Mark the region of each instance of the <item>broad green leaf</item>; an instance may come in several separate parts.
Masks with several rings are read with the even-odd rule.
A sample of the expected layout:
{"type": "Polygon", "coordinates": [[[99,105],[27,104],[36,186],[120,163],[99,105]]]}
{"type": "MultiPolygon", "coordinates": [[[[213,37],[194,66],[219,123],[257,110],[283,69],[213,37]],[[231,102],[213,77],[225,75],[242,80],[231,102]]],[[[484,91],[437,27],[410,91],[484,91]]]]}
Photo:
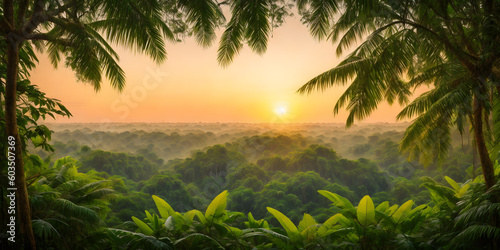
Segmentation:
{"type": "Polygon", "coordinates": [[[457,198],[461,198],[465,195],[468,190],[470,186],[470,183],[463,185],[460,189],[455,195],[457,198]]]}
{"type": "Polygon", "coordinates": [[[162,218],[167,218],[175,213],[172,207],[165,201],[159,197],[155,195],[152,196],[160,214],[162,218]]]}
{"type": "Polygon", "coordinates": [[[255,228],[259,227],[259,223],[255,220],[251,212],[249,212],[247,217],[248,219],[249,220],[243,223],[249,228],[255,228]]]}
{"type": "Polygon", "coordinates": [[[408,213],[410,217],[414,214],[418,212],[427,208],[429,206],[425,204],[421,204],[423,205],[420,205],[416,207],[413,209],[408,213]]]}
{"type": "Polygon", "coordinates": [[[266,220],[262,219],[261,219],[258,221],[260,226],[258,227],[268,229],[270,228],[268,222],[266,220]]]}
{"type": "Polygon", "coordinates": [[[390,216],[392,216],[396,210],[397,210],[399,206],[396,204],[388,208],[386,214],[390,216]]]}
{"type": "Polygon", "coordinates": [[[184,212],[183,218],[185,221],[190,223],[192,222],[195,215],[196,215],[196,211],[200,212],[197,210],[191,210],[189,211],[185,213],[184,212]]]}
{"type": "Polygon", "coordinates": [[[206,210],[205,214],[205,218],[209,221],[213,221],[214,219],[219,217],[223,215],[226,208],[227,202],[227,190],[225,190],[216,197],[213,200],[209,205],[206,210]]]}
{"type": "Polygon", "coordinates": [[[253,216],[251,212],[249,212],[248,215],[248,222],[250,222],[252,224],[256,223],[256,221],[253,216]]]}
{"type": "Polygon", "coordinates": [[[202,213],[198,210],[190,210],[194,212],[194,213],[198,218],[203,225],[208,226],[209,222],[203,214],[204,213],[202,213]]]}
{"type": "Polygon", "coordinates": [[[403,204],[396,210],[392,216],[395,222],[398,223],[402,219],[406,212],[410,210],[413,204],[413,201],[411,200],[409,200],[403,204]]]}
{"type": "Polygon", "coordinates": [[[340,214],[336,214],[331,217],[324,222],[323,225],[328,226],[332,226],[336,224],[336,223],[343,218],[345,218],[345,216],[339,213],[340,214]]]}
{"type": "Polygon", "coordinates": [[[386,211],[389,207],[389,202],[387,201],[385,201],[383,202],[376,207],[375,210],[379,211],[383,213],[387,212],[386,211]]]}
{"type": "Polygon", "coordinates": [[[333,202],[335,206],[342,208],[346,208],[346,209],[354,211],[354,207],[351,202],[347,199],[337,194],[324,190],[319,190],[318,192],[333,202]]]}
{"type": "Polygon", "coordinates": [[[146,235],[153,235],[153,230],[145,223],[141,220],[133,216],[132,217],[133,221],[134,221],[141,231],[146,235]]]}
{"type": "Polygon", "coordinates": [[[298,228],[299,232],[303,231],[303,230],[307,229],[307,228],[317,224],[317,223],[314,218],[310,215],[306,213],[303,215],[303,219],[299,222],[298,228]]]}
{"type": "Polygon", "coordinates": [[[318,225],[314,218],[310,215],[306,213],[305,213],[303,217],[302,221],[300,221],[298,226],[298,230],[302,236],[303,236],[307,239],[312,239],[318,228],[318,225]]]}
{"type": "Polygon", "coordinates": [[[446,176],[444,177],[445,179],[450,185],[451,186],[455,189],[456,192],[460,190],[460,185],[452,179],[450,177],[446,176]]]}
{"type": "Polygon", "coordinates": [[[277,210],[270,207],[267,207],[267,210],[275,217],[285,230],[291,239],[293,235],[294,236],[299,234],[299,232],[297,228],[290,219],[283,214],[277,210]]]}
{"type": "Polygon", "coordinates": [[[235,227],[227,226],[226,225],[226,229],[230,232],[230,234],[236,238],[241,236],[243,233],[241,229],[235,227]]]}
{"type": "Polygon", "coordinates": [[[153,223],[153,216],[148,212],[150,211],[145,210],[145,213],[147,218],[150,223],[153,223]]]}
{"type": "Polygon", "coordinates": [[[375,210],[373,202],[371,198],[367,195],[365,195],[361,200],[358,206],[357,211],[357,218],[359,222],[362,226],[366,226],[370,224],[375,223],[375,210]]]}

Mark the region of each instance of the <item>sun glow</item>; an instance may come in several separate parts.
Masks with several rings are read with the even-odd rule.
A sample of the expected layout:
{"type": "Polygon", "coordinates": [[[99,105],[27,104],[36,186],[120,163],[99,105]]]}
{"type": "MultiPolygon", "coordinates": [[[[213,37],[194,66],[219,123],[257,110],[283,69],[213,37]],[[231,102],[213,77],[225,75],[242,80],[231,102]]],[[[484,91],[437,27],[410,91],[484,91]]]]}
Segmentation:
{"type": "Polygon", "coordinates": [[[283,116],[287,114],[288,111],[286,106],[284,105],[279,105],[274,108],[274,113],[279,116],[283,116]]]}

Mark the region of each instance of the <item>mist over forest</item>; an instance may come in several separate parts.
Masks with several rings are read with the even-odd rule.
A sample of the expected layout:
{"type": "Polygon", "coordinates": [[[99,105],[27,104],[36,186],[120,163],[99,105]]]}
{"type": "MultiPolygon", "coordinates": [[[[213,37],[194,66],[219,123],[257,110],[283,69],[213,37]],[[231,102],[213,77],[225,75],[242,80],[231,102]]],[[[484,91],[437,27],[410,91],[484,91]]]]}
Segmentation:
{"type": "Polygon", "coordinates": [[[112,188],[120,194],[119,198],[111,200],[110,211],[106,219],[109,226],[120,226],[133,216],[155,207],[150,195],[155,195],[169,202],[176,211],[186,212],[192,209],[204,210],[215,196],[225,190],[229,190],[228,209],[246,213],[250,212],[257,218],[273,219],[266,212],[265,207],[277,208],[294,222],[299,222],[305,212],[325,221],[332,212],[327,201],[316,191],[326,190],[339,194],[354,203],[369,194],[376,204],[385,201],[398,204],[411,199],[417,204],[424,204],[431,201],[428,190],[422,187],[422,177],[429,176],[441,183],[445,182],[443,177],[448,176],[459,182],[480,175],[480,168],[473,173],[472,149],[469,134],[452,133],[453,142],[447,159],[424,165],[417,160],[408,161],[406,156],[399,152],[398,145],[408,124],[387,123],[355,125],[347,130],[343,124],[299,124],[191,123],[119,123],[99,124],[87,123],[69,124],[55,123],[47,125],[53,130],[52,145],[55,150],[52,155],[41,149],[33,152],[44,158],[54,160],[68,156],[76,158],[78,172],[97,175],[113,182],[112,188]]]}

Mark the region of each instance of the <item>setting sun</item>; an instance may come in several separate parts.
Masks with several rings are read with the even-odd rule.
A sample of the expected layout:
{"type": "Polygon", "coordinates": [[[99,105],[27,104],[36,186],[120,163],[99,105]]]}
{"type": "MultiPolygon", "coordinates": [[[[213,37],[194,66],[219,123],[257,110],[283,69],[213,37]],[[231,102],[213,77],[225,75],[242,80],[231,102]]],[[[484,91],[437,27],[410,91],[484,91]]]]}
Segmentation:
{"type": "Polygon", "coordinates": [[[280,105],[275,107],[274,112],[276,115],[281,116],[286,115],[288,110],[287,111],[287,107],[284,105],[280,105]]]}

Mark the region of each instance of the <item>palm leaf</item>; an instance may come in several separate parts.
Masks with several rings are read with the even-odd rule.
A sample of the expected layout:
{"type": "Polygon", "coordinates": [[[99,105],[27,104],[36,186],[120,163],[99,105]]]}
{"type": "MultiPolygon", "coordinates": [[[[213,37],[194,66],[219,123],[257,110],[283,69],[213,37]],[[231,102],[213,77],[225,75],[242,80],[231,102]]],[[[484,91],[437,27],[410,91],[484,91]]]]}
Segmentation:
{"type": "Polygon", "coordinates": [[[182,0],[178,2],[184,11],[185,10],[187,17],[187,22],[193,24],[193,31],[196,39],[199,44],[205,47],[209,47],[215,38],[216,38],[215,29],[218,25],[219,21],[223,19],[224,17],[220,8],[216,3],[210,0],[182,0]]]}
{"type": "Polygon", "coordinates": [[[89,222],[91,224],[96,224],[101,221],[97,213],[91,209],[83,206],[77,205],[70,201],[65,199],[59,198],[54,201],[55,210],[56,209],[63,215],[72,217],[89,222]]]}
{"type": "Polygon", "coordinates": [[[56,230],[52,224],[45,220],[38,219],[34,219],[33,221],[32,219],[33,232],[39,237],[43,239],[51,239],[58,238],[60,235],[58,231],[56,230]]]}

